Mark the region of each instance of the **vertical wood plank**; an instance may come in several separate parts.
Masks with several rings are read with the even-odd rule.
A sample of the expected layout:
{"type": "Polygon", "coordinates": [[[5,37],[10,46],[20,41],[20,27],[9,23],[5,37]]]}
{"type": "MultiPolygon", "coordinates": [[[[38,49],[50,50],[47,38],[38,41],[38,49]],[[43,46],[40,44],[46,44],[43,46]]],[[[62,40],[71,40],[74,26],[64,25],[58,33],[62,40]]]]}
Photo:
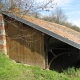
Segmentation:
{"type": "Polygon", "coordinates": [[[45,68],[45,62],[44,47],[44,37],[42,36],[42,32],[38,31],[39,30],[34,29],[27,25],[17,25],[21,22],[15,22],[11,23],[8,23],[8,31],[6,32],[8,36],[7,39],[8,54],[10,58],[11,58],[18,62],[30,64],[28,65],[34,65],[38,66],[42,68],[45,68]],[[13,24],[15,24],[19,27],[17,27],[13,24]],[[25,30],[27,31],[24,31],[25,30]]]}

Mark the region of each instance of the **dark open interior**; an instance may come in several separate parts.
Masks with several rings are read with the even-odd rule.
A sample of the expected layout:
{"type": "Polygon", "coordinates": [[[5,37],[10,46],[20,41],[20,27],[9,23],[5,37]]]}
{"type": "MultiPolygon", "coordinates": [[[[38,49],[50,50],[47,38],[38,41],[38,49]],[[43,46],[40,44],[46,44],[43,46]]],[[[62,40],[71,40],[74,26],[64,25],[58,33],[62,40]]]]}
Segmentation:
{"type": "Polygon", "coordinates": [[[67,69],[69,67],[73,67],[78,68],[80,65],[80,56],[79,49],[76,48],[72,46],[57,39],[47,35],[45,35],[45,47],[46,59],[46,63],[49,63],[47,64],[46,64],[49,69],[54,70],[61,72],[63,70],[67,69]]]}

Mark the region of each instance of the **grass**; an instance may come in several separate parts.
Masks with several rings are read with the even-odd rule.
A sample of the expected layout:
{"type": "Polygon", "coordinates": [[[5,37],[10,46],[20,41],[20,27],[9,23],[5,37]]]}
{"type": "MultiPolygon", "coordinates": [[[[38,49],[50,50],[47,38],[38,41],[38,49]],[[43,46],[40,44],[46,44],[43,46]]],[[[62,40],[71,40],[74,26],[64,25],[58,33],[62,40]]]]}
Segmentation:
{"type": "Polygon", "coordinates": [[[34,66],[29,66],[22,64],[16,63],[10,59],[5,56],[6,55],[0,54],[0,80],[80,80],[80,73],[79,75],[80,71],[78,70],[73,69],[75,68],[69,68],[68,70],[64,71],[62,72],[64,73],[59,73],[55,71],[47,70],[43,70],[38,67],[34,66]]]}

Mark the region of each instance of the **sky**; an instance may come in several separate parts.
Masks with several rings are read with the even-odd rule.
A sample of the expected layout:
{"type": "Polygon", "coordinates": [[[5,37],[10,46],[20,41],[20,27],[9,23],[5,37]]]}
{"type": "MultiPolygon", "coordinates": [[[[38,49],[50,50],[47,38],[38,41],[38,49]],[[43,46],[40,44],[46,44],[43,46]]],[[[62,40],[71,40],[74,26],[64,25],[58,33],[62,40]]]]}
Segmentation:
{"type": "MultiPolygon", "coordinates": [[[[54,0],[55,3],[57,3],[57,7],[59,7],[63,10],[64,14],[68,17],[68,21],[75,25],[78,25],[76,26],[80,27],[80,0],[54,0]]],[[[39,2],[44,1],[46,0],[44,0],[37,0],[38,2],[41,1],[39,2]]],[[[43,16],[45,14],[46,16],[46,13],[44,12],[42,12],[43,16]]],[[[54,7],[56,7],[55,5],[54,7]]]]}
{"type": "Polygon", "coordinates": [[[63,10],[66,15],[67,15],[68,19],[68,21],[78,26],[79,28],[80,26],[80,0],[59,0],[65,3],[62,3],[62,5],[60,4],[58,4],[63,10]]]}

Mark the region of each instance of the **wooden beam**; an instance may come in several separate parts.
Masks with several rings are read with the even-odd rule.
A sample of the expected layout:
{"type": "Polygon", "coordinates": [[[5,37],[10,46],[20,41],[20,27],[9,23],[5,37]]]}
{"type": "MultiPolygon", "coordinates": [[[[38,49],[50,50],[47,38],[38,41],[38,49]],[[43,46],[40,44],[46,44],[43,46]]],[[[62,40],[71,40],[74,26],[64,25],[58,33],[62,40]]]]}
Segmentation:
{"type": "Polygon", "coordinates": [[[51,36],[46,35],[44,41],[45,39],[45,45],[44,43],[45,47],[45,69],[48,69],[48,52],[49,48],[48,50],[49,46],[48,45],[50,44],[48,44],[51,37],[51,36]]]}

